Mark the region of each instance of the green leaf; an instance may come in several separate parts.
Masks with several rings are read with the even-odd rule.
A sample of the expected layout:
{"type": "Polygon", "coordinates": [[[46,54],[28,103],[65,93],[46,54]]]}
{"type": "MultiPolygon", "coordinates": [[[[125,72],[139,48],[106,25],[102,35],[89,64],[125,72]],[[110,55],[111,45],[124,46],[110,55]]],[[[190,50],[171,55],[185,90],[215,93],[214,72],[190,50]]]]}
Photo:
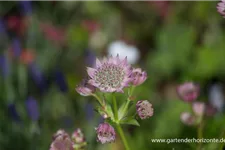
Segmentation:
{"type": "Polygon", "coordinates": [[[114,116],[111,106],[108,104],[107,103],[105,108],[108,115],[114,122],[114,119],[115,121],[114,116]]]}
{"type": "Polygon", "coordinates": [[[135,119],[134,119],[133,115],[132,117],[127,117],[119,122],[122,124],[128,124],[138,126],[140,126],[137,120],[135,119]]]}
{"type": "Polygon", "coordinates": [[[119,120],[122,119],[123,115],[124,117],[123,111],[126,105],[126,102],[128,101],[124,101],[122,105],[120,107],[118,111],[118,118],[119,120]]]}

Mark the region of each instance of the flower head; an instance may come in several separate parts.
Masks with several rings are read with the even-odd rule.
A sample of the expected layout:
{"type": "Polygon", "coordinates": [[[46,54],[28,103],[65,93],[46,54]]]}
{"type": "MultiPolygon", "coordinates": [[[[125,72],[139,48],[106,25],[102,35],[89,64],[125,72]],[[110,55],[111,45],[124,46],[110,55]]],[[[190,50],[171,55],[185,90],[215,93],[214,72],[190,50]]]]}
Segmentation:
{"type": "Polygon", "coordinates": [[[194,102],[192,105],[193,112],[196,114],[194,115],[201,116],[203,115],[205,111],[205,107],[206,107],[204,103],[202,102],[194,102]]]}
{"type": "Polygon", "coordinates": [[[75,130],[72,135],[72,139],[74,143],[81,143],[85,141],[85,140],[84,136],[80,128],[79,128],[75,130]]]}
{"type": "Polygon", "coordinates": [[[185,101],[187,102],[191,102],[197,99],[197,96],[198,98],[200,88],[199,87],[197,84],[191,82],[187,82],[183,84],[178,86],[177,88],[177,92],[180,98],[185,101]]]}
{"type": "Polygon", "coordinates": [[[86,142],[83,134],[80,128],[79,128],[75,130],[72,135],[73,147],[73,148],[78,149],[83,147],[86,146],[86,142]]]}
{"type": "Polygon", "coordinates": [[[152,104],[150,103],[146,100],[139,100],[136,105],[136,110],[138,114],[141,119],[146,119],[152,116],[153,115],[153,111],[152,104]]]}
{"type": "Polygon", "coordinates": [[[91,94],[95,92],[95,87],[89,84],[87,79],[84,79],[81,83],[81,84],[77,86],[76,90],[80,95],[85,96],[90,96],[91,94]]]}
{"type": "Polygon", "coordinates": [[[97,141],[100,141],[102,144],[110,142],[114,142],[116,137],[116,135],[115,131],[113,127],[107,123],[101,123],[98,127],[97,129],[96,127],[97,137],[97,141]]]}
{"type": "Polygon", "coordinates": [[[225,19],[225,0],[223,0],[217,4],[217,10],[225,19]]]}
{"type": "Polygon", "coordinates": [[[193,125],[195,122],[196,121],[195,117],[188,112],[183,112],[180,117],[182,122],[186,125],[193,125]]]}
{"type": "Polygon", "coordinates": [[[147,73],[144,71],[142,72],[141,68],[135,68],[137,69],[133,69],[132,73],[131,77],[132,75],[133,81],[132,79],[132,84],[136,86],[142,84],[147,78],[147,73]]]}
{"type": "Polygon", "coordinates": [[[73,144],[68,134],[63,130],[58,130],[56,134],[53,137],[53,141],[50,147],[50,150],[73,150],[73,144]]]}
{"type": "Polygon", "coordinates": [[[123,59],[125,60],[120,60],[118,54],[116,58],[111,57],[107,59],[106,58],[101,61],[100,62],[97,58],[95,68],[87,68],[88,75],[89,75],[91,79],[89,81],[90,84],[100,89],[100,91],[105,92],[123,92],[123,88],[128,86],[132,79],[130,77],[132,70],[130,66],[127,62],[127,58],[123,59]]]}

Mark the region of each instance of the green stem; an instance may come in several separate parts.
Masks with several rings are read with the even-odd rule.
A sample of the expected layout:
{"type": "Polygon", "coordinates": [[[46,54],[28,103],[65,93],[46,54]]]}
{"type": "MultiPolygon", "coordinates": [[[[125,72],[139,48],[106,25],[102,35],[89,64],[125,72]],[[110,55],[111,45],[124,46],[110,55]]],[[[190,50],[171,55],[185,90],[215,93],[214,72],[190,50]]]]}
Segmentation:
{"type": "Polygon", "coordinates": [[[92,96],[96,98],[101,106],[104,107],[104,105],[101,99],[100,100],[100,96],[99,98],[96,94],[92,94],[92,96]]]}
{"type": "MultiPolygon", "coordinates": [[[[219,150],[223,150],[225,142],[222,142],[220,145],[219,150]]],[[[225,136],[225,132],[224,130],[221,138],[223,138],[224,140],[225,136]]]]}
{"type": "MultiPolygon", "coordinates": [[[[202,139],[203,137],[203,122],[201,121],[198,127],[197,133],[198,135],[198,139],[202,139]]],[[[202,143],[200,142],[199,142],[197,150],[201,150],[202,143]]]]}
{"type": "Polygon", "coordinates": [[[129,104],[130,104],[130,100],[128,99],[126,102],[126,103],[122,109],[121,115],[119,116],[119,120],[123,118],[127,111],[129,104]]]}
{"type": "Polygon", "coordinates": [[[112,103],[113,101],[113,106],[115,119],[116,123],[118,120],[118,111],[116,98],[114,92],[112,95],[113,99],[112,103]]]}
{"type": "Polygon", "coordinates": [[[128,143],[126,139],[123,131],[120,125],[118,124],[116,124],[117,129],[119,133],[124,145],[126,150],[130,150],[128,143]]]}
{"type": "Polygon", "coordinates": [[[130,98],[132,95],[135,88],[135,86],[131,86],[131,88],[129,90],[128,96],[128,100],[130,100],[130,98]]]}
{"type": "Polygon", "coordinates": [[[133,86],[129,89],[128,94],[128,96],[125,106],[124,106],[121,114],[119,119],[122,119],[126,113],[131,100],[130,98],[132,95],[135,88],[135,86],[133,86]]]}

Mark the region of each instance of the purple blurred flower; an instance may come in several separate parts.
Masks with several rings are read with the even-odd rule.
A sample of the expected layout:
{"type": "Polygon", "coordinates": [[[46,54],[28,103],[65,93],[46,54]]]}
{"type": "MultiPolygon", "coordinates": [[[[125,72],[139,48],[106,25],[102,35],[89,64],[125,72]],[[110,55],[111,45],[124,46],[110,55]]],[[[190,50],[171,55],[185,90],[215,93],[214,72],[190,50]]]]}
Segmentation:
{"type": "Polygon", "coordinates": [[[20,5],[22,8],[23,13],[26,15],[26,14],[29,15],[32,13],[32,4],[31,3],[33,2],[29,1],[20,1],[20,5]]]}
{"type": "Polygon", "coordinates": [[[96,55],[94,51],[89,49],[85,50],[85,60],[87,65],[90,66],[94,66],[96,58],[96,55]]]}
{"type": "Polygon", "coordinates": [[[131,77],[132,75],[133,81],[132,79],[132,84],[135,86],[142,84],[147,78],[147,73],[144,71],[142,72],[141,68],[135,68],[137,69],[133,69],[132,73],[131,77]]]}
{"type": "Polygon", "coordinates": [[[2,55],[0,55],[0,66],[1,72],[4,78],[5,77],[9,74],[9,68],[6,57],[2,55]]]}
{"type": "Polygon", "coordinates": [[[33,97],[29,97],[26,101],[25,104],[26,102],[26,107],[28,114],[33,121],[37,121],[39,118],[39,109],[38,102],[33,97]]]}
{"type": "Polygon", "coordinates": [[[10,103],[9,105],[8,103],[8,110],[10,117],[14,120],[18,122],[21,121],[20,117],[16,109],[16,107],[14,103],[10,103]]]}
{"type": "Polygon", "coordinates": [[[32,63],[31,65],[30,63],[28,68],[31,76],[35,83],[39,88],[41,91],[42,92],[44,92],[46,90],[47,86],[46,80],[43,73],[42,72],[35,63],[32,63]]]}
{"type": "Polygon", "coordinates": [[[55,81],[59,88],[62,92],[67,92],[68,90],[68,86],[64,75],[63,72],[59,71],[61,70],[56,70],[55,75],[55,81]]]}
{"type": "Polygon", "coordinates": [[[51,143],[50,150],[73,150],[73,144],[68,134],[63,130],[58,130],[56,134],[53,137],[53,142],[51,143]]]}
{"type": "Polygon", "coordinates": [[[225,19],[225,0],[220,0],[222,1],[218,3],[217,6],[217,10],[225,19]]]}
{"type": "Polygon", "coordinates": [[[74,126],[74,123],[72,122],[74,122],[72,117],[68,115],[67,116],[63,116],[61,117],[61,121],[59,122],[61,122],[63,127],[68,128],[70,128],[74,126]]]}
{"type": "Polygon", "coordinates": [[[131,76],[132,70],[130,66],[127,62],[127,58],[123,59],[125,60],[120,60],[118,54],[117,57],[110,57],[107,59],[105,58],[101,61],[100,62],[97,58],[96,60],[96,64],[95,68],[92,68],[88,67],[87,69],[88,75],[89,75],[91,79],[87,82],[94,86],[100,89],[100,91],[105,92],[122,92],[123,94],[123,88],[129,86],[129,84],[131,81],[130,74],[131,76]]]}
{"type": "Polygon", "coordinates": [[[155,110],[153,110],[151,102],[150,104],[149,101],[145,100],[139,100],[136,104],[136,109],[138,116],[142,119],[146,119],[152,116],[153,116],[153,111],[155,110]]]}
{"type": "Polygon", "coordinates": [[[88,83],[87,84],[87,79],[83,79],[81,83],[76,87],[76,90],[80,95],[85,96],[89,96],[93,93],[95,92],[95,87],[91,85],[88,83]]]}
{"type": "MultiPolygon", "coordinates": [[[[2,20],[1,18],[0,20],[0,33],[3,34],[5,34],[6,30],[5,29],[5,25],[3,21],[2,20]]],[[[2,36],[3,35],[1,35],[1,36],[2,36]]]]}
{"type": "Polygon", "coordinates": [[[96,127],[97,137],[97,141],[102,143],[102,144],[110,142],[114,142],[116,137],[116,135],[115,131],[113,127],[107,123],[101,123],[98,127],[97,129],[96,127]]]}
{"type": "Polygon", "coordinates": [[[195,101],[198,97],[199,95],[200,89],[199,85],[196,84],[192,82],[187,82],[183,84],[178,86],[177,89],[177,93],[180,98],[186,102],[191,102],[195,101]]]}
{"type": "Polygon", "coordinates": [[[19,57],[21,53],[21,47],[19,39],[15,38],[13,41],[13,49],[12,47],[13,51],[14,56],[19,57]]]}
{"type": "Polygon", "coordinates": [[[92,104],[91,103],[87,103],[85,107],[86,112],[86,116],[87,120],[92,120],[94,116],[94,108],[92,104]]]}

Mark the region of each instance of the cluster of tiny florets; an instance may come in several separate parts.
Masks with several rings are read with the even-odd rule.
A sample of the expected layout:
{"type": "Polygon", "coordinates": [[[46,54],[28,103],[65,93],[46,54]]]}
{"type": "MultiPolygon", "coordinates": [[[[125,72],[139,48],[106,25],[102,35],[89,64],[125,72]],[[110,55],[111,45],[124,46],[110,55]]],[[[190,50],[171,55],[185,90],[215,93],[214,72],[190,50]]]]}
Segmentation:
{"type": "Polygon", "coordinates": [[[106,143],[113,142],[115,141],[116,135],[115,131],[113,127],[107,123],[102,123],[96,128],[97,136],[97,141],[101,142],[102,144],[106,143]]]}
{"type": "MultiPolygon", "coordinates": [[[[132,68],[128,63],[126,57],[124,60],[120,60],[118,55],[117,57],[112,58],[114,57],[105,58],[101,61],[98,59],[96,59],[96,64],[94,68],[87,67],[87,71],[89,78],[87,81],[88,85],[92,86],[99,89],[100,91],[105,92],[123,92],[123,88],[127,87],[131,85],[136,86],[142,84],[147,78],[147,73],[139,68],[132,68]]],[[[78,93],[85,96],[89,96],[94,91],[92,87],[89,91],[87,86],[83,84],[80,84],[76,89],[78,93]]]]}
{"type": "Polygon", "coordinates": [[[141,119],[146,119],[152,116],[153,115],[153,111],[152,104],[150,103],[146,100],[139,100],[136,105],[136,109],[138,114],[141,119]]]}

